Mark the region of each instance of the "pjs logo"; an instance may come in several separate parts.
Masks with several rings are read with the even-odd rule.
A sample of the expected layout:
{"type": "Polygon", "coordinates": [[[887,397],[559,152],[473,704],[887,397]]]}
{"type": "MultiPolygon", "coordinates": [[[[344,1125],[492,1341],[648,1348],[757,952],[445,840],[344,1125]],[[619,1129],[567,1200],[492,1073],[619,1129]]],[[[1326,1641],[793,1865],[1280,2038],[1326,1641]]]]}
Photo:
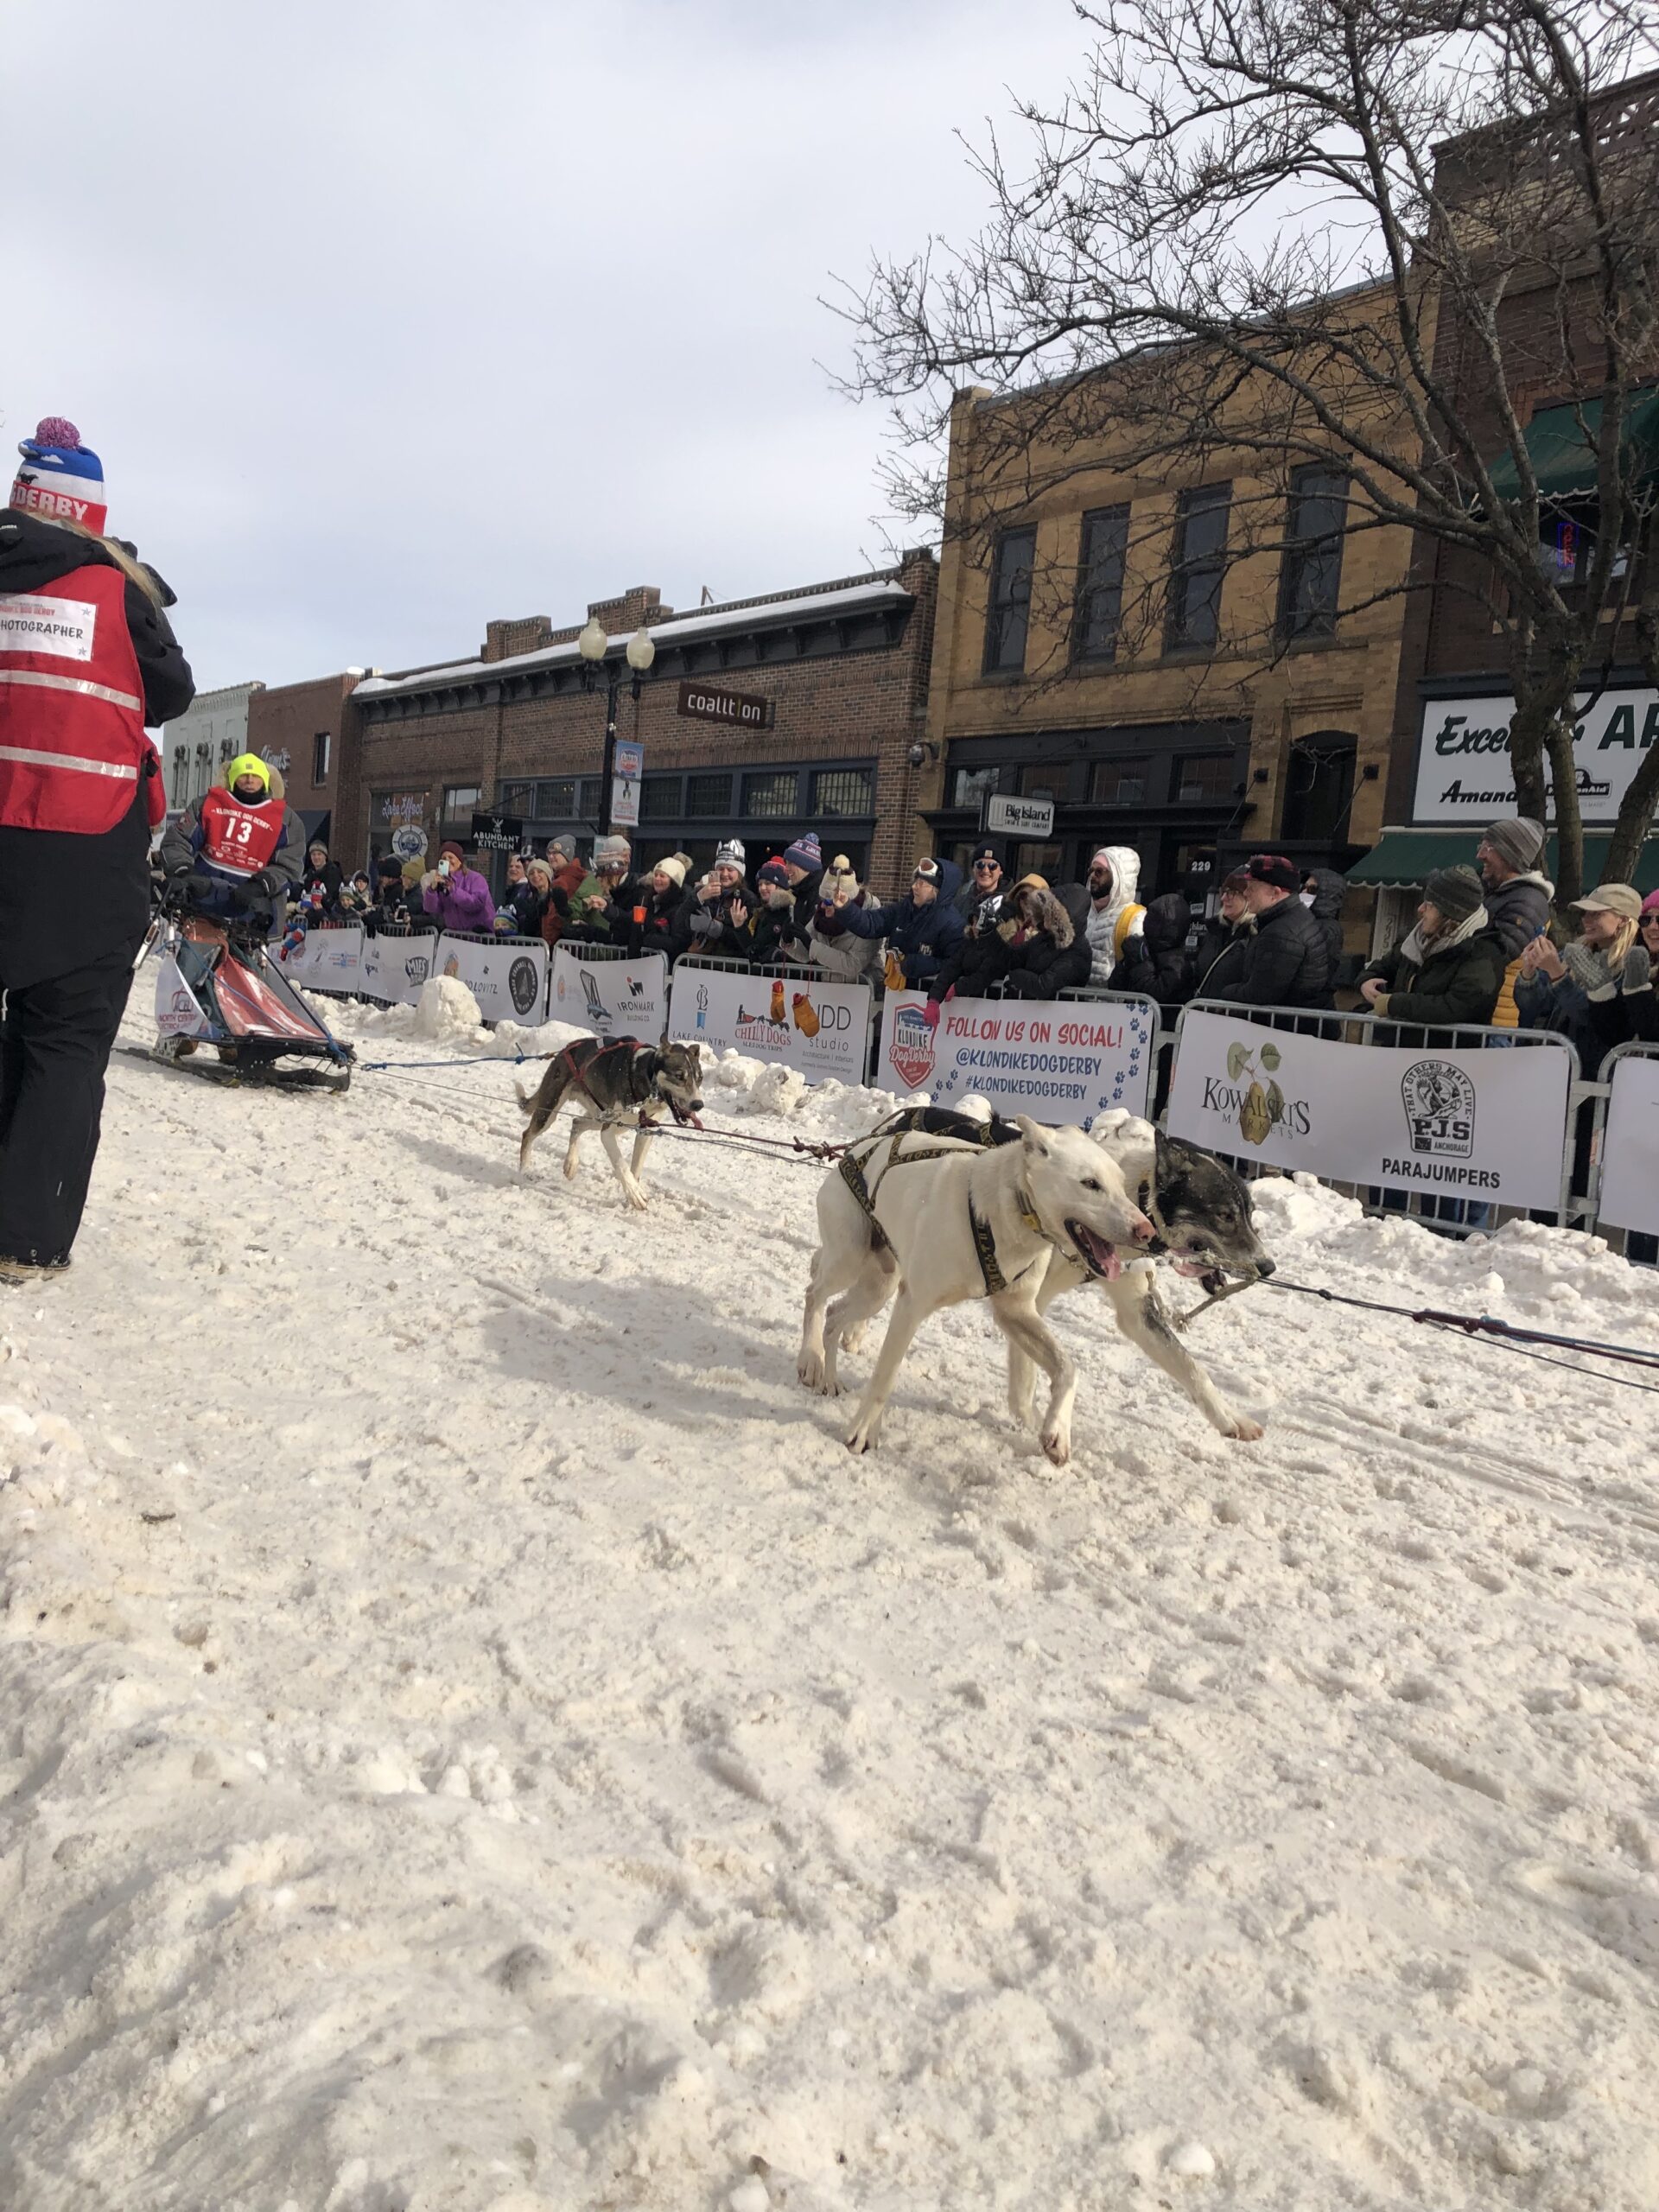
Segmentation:
{"type": "Polygon", "coordinates": [[[916,1088],[931,1074],[934,1063],[934,1033],[925,1020],[925,1005],[907,1005],[896,1009],[888,1057],[893,1067],[909,1088],[916,1088]]]}
{"type": "Polygon", "coordinates": [[[1411,1065],[1402,1077],[1402,1096],[1414,1152],[1440,1157],[1468,1159],[1472,1154],[1477,1095],[1471,1078],[1454,1064],[1428,1058],[1411,1065]]]}
{"type": "Polygon", "coordinates": [[[529,1013],[536,1005],[538,995],[537,973],[533,961],[521,956],[512,961],[508,972],[508,991],[515,1010],[521,1014],[529,1013]]]}

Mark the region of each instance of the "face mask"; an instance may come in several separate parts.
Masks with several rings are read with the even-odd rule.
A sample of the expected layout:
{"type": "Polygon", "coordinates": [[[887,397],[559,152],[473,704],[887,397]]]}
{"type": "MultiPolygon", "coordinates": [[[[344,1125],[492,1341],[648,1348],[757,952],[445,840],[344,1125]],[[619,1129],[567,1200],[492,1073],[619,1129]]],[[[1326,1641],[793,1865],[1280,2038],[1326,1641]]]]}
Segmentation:
{"type": "Polygon", "coordinates": [[[1300,895],[1300,902],[1305,907],[1312,908],[1316,894],[1304,890],[1300,895]]]}

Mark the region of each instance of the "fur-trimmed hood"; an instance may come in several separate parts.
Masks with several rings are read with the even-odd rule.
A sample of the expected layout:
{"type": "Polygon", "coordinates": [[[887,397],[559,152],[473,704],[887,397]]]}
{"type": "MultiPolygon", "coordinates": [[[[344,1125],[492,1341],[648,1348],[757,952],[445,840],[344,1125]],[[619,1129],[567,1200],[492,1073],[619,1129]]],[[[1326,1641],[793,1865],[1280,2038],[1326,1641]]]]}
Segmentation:
{"type": "Polygon", "coordinates": [[[1026,925],[1020,918],[1022,910],[1030,916],[1031,925],[1051,938],[1064,950],[1072,944],[1076,934],[1072,920],[1061,899],[1046,887],[1022,884],[1005,898],[1002,916],[996,924],[998,934],[1007,942],[1013,943],[1026,925]]]}

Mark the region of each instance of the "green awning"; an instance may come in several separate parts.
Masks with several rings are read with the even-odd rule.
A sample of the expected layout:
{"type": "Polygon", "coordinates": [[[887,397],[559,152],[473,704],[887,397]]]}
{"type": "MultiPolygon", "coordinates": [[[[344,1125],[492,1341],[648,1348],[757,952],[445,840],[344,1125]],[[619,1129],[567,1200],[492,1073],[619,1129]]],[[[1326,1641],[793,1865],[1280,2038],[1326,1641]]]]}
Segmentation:
{"type": "MultiPolygon", "coordinates": [[[[1542,409],[1532,417],[1524,432],[1524,442],[1542,499],[1562,502],[1594,498],[1598,479],[1597,451],[1603,408],[1599,398],[1542,409]]],[[[1634,393],[1626,398],[1624,442],[1628,467],[1637,478],[1659,474],[1659,386],[1634,393]]],[[[1518,499],[1521,495],[1517,463],[1508,448],[1490,465],[1494,490],[1502,500],[1518,499]]]]}
{"type": "MultiPolygon", "coordinates": [[[[1421,889],[1431,870],[1463,862],[1473,866],[1479,829],[1386,829],[1378,843],[1346,873],[1349,884],[1382,887],[1421,889]]],[[[1635,887],[1644,893],[1659,887],[1659,838],[1650,837],[1643,846],[1635,874],[1635,887]]],[[[1599,882],[1611,838],[1605,835],[1588,835],[1585,840],[1585,879],[1592,888],[1599,882]]],[[[1555,838],[1548,839],[1542,873],[1554,880],[1557,848],[1555,838]]]]}

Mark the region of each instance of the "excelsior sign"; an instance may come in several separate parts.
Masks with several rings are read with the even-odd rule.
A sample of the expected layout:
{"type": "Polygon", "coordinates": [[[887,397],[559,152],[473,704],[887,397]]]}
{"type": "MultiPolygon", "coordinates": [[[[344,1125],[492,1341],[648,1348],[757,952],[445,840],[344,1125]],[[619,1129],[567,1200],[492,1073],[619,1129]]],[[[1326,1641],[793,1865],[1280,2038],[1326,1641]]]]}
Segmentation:
{"type": "MultiPolygon", "coordinates": [[[[1516,810],[1516,794],[1510,756],[1510,726],[1516,709],[1512,696],[1439,698],[1424,702],[1413,817],[1419,823],[1479,824],[1516,810]]],[[[1581,693],[1573,737],[1580,815],[1586,823],[1611,823],[1640,763],[1659,738],[1659,692],[1648,689],[1607,690],[1597,697],[1581,693]]]]}

